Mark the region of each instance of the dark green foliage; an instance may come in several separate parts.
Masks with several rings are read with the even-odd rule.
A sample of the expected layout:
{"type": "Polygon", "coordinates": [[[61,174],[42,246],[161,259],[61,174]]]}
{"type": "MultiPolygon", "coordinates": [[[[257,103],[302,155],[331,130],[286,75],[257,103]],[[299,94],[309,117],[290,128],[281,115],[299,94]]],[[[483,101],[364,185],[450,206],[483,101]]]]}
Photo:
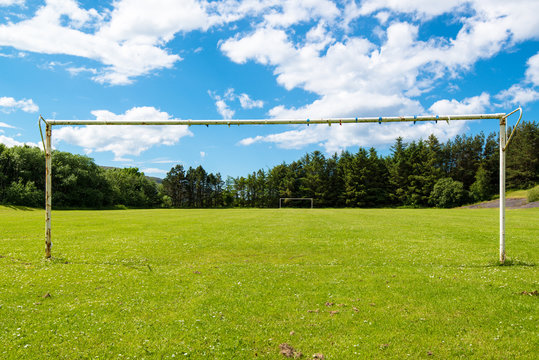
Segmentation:
{"type": "Polygon", "coordinates": [[[456,181],[450,178],[443,178],[438,180],[434,187],[429,199],[430,203],[435,206],[441,208],[450,208],[462,205],[466,199],[466,194],[463,183],[459,181],[456,181]]]}
{"type": "Polygon", "coordinates": [[[343,164],[342,168],[344,187],[343,193],[345,201],[345,205],[349,207],[374,207],[384,205],[388,203],[388,191],[389,185],[388,172],[385,166],[383,159],[378,157],[375,149],[371,148],[368,152],[361,147],[355,156],[343,156],[343,164]]]}
{"type": "Polygon", "coordinates": [[[111,196],[110,200],[113,205],[124,205],[130,207],[146,208],[159,206],[162,200],[158,192],[158,184],[145,177],[144,173],[139,172],[138,168],[113,168],[104,170],[104,175],[111,188],[111,196]]]}
{"type": "Polygon", "coordinates": [[[222,207],[224,202],[223,191],[224,184],[220,174],[207,173],[201,166],[194,168],[190,167],[186,173],[182,165],[175,165],[167,174],[162,184],[162,191],[170,201],[170,205],[174,207],[204,208],[211,207],[222,207]]]}
{"type": "Polygon", "coordinates": [[[7,148],[2,144],[0,144],[0,203],[38,207],[39,206],[44,206],[44,190],[45,162],[43,153],[38,148],[34,148],[27,146],[16,146],[11,148],[7,148]]]}
{"type": "MultiPolygon", "coordinates": [[[[513,137],[507,149],[506,159],[507,161],[507,187],[515,189],[526,189],[539,183],[539,123],[535,122],[526,122],[517,127],[513,137]]],[[[508,132],[510,135],[511,128],[508,132]]]]}
{"type": "Polygon", "coordinates": [[[475,182],[471,185],[470,190],[470,198],[475,202],[487,200],[491,197],[493,193],[489,174],[481,164],[478,170],[475,177],[475,182]]]}
{"type": "Polygon", "coordinates": [[[16,182],[12,182],[5,192],[5,202],[10,204],[17,205],[21,205],[33,207],[37,207],[41,206],[44,202],[44,198],[43,191],[39,191],[36,187],[33,181],[29,181],[24,183],[22,179],[16,182]]]}
{"type": "Polygon", "coordinates": [[[112,192],[111,185],[107,180],[104,174],[104,170],[95,164],[93,159],[86,156],[77,155],[66,152],[54,151],[52,155],[52,203],[58,207],[70,207],[97,208],[112,205],[112,192]]]}
{"type": "MultiPolygon", "coordinates": [[[[483,133],[473,136],[460,135],[442,144],[433,134],[427,139],[406,143],[399,136],[391,148],[391,155],[380,157],[374,148],[369,149],[359,148],[356,153],[344,152],[329,157],[316,150],[289,164],[283,163],[269,169],[263,169],[235,178],[229,177],[225,183],[219,174],[208,173],[202,166],[185,168],[178,164],[170,170],[161,186],[149,180],[136,168],[103,170],[88,157],[59,152],[53,152],[53,205],[63,207],[101,207],[115,205],[131,207],[181,207],[196,208],[219,207],[278,207],[280,198],[313,198],[315,207],[447,206],[469,200],[463,194],[470,194],[470,201],[484,201],[499,191],[499,161],[498,134],[492,133],[485,137],[483,133]],[[440,180],[454,192],[445,194],[439,187],[435,194],[434,189],[440,180]]],[[[40,206],[44,203],[44,155],[39,149],[26,146],[7,148],[0,143],[0,203],[40,206]]],[[[529,122],[519,126],[507,150],[507,188],[525,189],[539,183],[539,123],[529,122]]]]}

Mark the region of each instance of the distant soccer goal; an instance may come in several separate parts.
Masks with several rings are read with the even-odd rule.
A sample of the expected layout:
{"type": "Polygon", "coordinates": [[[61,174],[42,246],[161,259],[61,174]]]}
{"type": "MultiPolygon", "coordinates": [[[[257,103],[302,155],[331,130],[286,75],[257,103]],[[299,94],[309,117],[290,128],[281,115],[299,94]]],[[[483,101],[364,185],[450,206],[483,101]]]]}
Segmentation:
{"type": "Polygon", "coordinates": [[[283,202],[285,205],[295,201],[309,201],[310,203],[310,207],[312,210],[313,206],[313,198],[280,198],[279,201],[279,208],[282,208],[283,202]]]}

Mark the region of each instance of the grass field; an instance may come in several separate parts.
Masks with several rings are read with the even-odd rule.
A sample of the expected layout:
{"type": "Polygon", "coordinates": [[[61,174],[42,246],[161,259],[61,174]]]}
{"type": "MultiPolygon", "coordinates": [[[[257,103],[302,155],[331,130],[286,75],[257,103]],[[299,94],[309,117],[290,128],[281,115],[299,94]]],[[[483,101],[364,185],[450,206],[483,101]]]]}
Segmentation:
{"type": "Polygon", "coordinates": [[[53,211],[53,261],[44,261],[44,211],[0,208],[0,359],[82,358],[163,359],[179,358],[204,359],[285,359],[279,352],[279,344],[287,343],[309,360],[318,352],[326,359],[397,358],[536,359],[539,346],[539,296],[526,294],[539,289],[539,209],[507,210],[507,248],[510,266],[498,266],[498,209],[412,210],[396,209],[210,210],[53,211]]]}

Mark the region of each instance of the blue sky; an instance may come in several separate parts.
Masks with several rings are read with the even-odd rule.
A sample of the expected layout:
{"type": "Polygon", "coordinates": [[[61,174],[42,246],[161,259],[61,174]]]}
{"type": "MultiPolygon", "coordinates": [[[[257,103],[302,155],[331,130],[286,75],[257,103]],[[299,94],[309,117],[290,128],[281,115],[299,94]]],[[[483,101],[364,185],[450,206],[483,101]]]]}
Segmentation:
{"type": "MultiPolygon", "coordinates": [[[[233,0],[211,1],[185,0],[118,0],[114,1],[34,0],[0,0],[0,142],[8,145],[39,144],[38,117],[62,119],[142,119],[305,118],[508,112],[522,104],[526,121],[539,119],[539,2],[535,0],[452,0],[440,1],[418,0],[341,0],[233,0]]],[[[181,162],[185,167],[202,165],[209,171],[236,176],[297,159],[305,153],[318,149],[327,154],[373,146],[385,154],[398,135],[410,141],[436,134],[443,142],[459,134],[498,131],[496,121],[454,122],[450,124],[369,124],[334,126],[148,127],[55,127],[52,132],[55,149],[90,155],[98,164],[118,167],[136,166],[148,175],[163,177],[172,166],[181,162]]]]}

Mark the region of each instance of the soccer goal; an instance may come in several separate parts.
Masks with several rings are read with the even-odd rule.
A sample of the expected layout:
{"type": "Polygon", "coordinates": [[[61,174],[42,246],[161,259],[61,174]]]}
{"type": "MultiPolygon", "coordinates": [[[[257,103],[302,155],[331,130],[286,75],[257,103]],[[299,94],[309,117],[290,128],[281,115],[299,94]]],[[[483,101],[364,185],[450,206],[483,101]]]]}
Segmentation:
{"type": "Polygon", "coordinates": [[[45,153],[46,170],[45,189],[45,254],[46,258],[51,258],[51,228],[52,192],[51,185],[52,159],[51,155],[52,151],[51,139],[53,126],[80,125],[181,125],[185,126],[200,125],[224,125],[229,127],[233,125],[279,125],[304,124],[308,126],[312,124],[325,124],[329,126],[333,124],[375,123],[412,122],[436,122],[443,121],[448,122],[458,120],[498,120],[500,128],[499,146],[500,198],[500,232],[499,241],[500,247],[499,251],[500,263],[504,263],[506,258],[505,249],[505,175],[506,171],[505,160],[506,150],[522,117],[522,108],[520,107],[508,113],[454,115],[374,117],[299,119],[242,119],[234,120],[230,119],[212,120],[157,120],[153,119],[143,120],[67,120],[45,119],[40,115],[38,123],[45,153]],[[520,110],[520,116],[509,137],[507,135],[507,118],[520,110]],[[44,140],[41,126],[42,121],[46,126],[44,140]]]}
{"type": "Polygon", "coordinates": [[[280,198],[279,201],[279,208],[282,208],[282,205],[285,204],[285,205],[290,203],[296,201],[310,202],[310,207],[312,210],[313,206],[313,198],[280,198]]]}

